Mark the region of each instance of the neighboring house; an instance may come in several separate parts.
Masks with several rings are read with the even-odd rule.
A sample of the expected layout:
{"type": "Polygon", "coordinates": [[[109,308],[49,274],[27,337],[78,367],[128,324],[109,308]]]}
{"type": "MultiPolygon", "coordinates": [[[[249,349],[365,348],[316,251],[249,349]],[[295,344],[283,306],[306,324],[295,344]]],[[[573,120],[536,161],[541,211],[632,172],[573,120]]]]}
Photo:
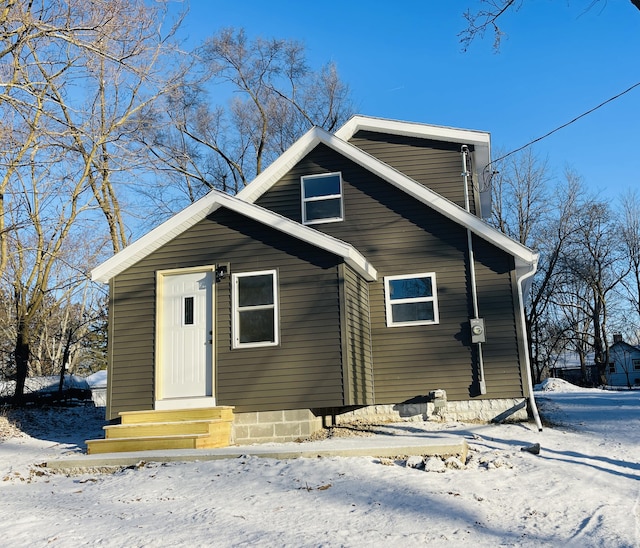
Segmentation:
{"type": "Polygon", "coordinates": [[[640,386],[640,346],[634,346],[624,342],[619,335],[614,335],[614,343],[609,347],[610,362],[606,372],[607,384],[610,386],[618,386],[627,387],[640,386]]]}
{"type": "Polygon", "coordinates": [[[92,399],[96,407],[106,407],[106,396],[108,379],[106,370],[102,370],[87,376],[86,381],[90,388],[91,389],[92,399]]]}
{"type": "Polygon", "coordinates": [[[579,386],[597,386],[601,384],[600,376],[597,365],[595,363],[595,354],[591,351],[584,357],[585,365],[585,372],[583,372],[578,353],[570,351],[565,351],[557,355],[552,356],[551,363],[549,368],[551,377],[562,379],[579,386]]]}
{"type": "Polygon", "coordinates": [[[488,133],[356,116],[334,135],[314,127],[235,197],[213,191],[93,270],[93,279],[110,284],[107,419],[114,419],[122,411],[185,408],[222,405],[235,406],[235,441],[291,439],[309,430],[292,428],[296,423],[318,428],[322,420],[358,409],[395,416],[415,415],[425,417],[434,390],[446,390],[446,411],[451,417],[491,419],[528,400],[533,405],[522,304],[538,255],[490,226],[481,218],[490,216],[490,137],[488,133]]]}
{"type": "MultiPolygon", "coordinates": [[[[65,374],[60,387],[60,377],[56,375],[30,377],[26,378],[25,383],[23,400],[26,402],[43,404],[48,403],[87,404],[91,402],[91,389],[84,378],[70,374],[65,374]]],[[[15,381],[0,382],[0,403],[11,400],[15,392],[16,385],[15,381]]]]}

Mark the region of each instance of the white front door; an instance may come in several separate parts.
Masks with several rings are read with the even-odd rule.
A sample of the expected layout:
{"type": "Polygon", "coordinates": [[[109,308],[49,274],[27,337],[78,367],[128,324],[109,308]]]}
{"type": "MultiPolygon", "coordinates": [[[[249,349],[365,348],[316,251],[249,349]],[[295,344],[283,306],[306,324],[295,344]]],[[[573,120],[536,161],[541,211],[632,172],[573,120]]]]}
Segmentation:
{"type": "Polygon", "coordinates": [[[209,270],[195,272],[191,271],[183,273],[177,272],[167,273],[162,276],[161,306],[161,326],[159,334],[162,338],[159,348],[160,354],[160,371],[161,379],[160,388],[161,400],[176,398],[197,398],[213,396],[213,325],[212,316],[213,272],[209,270]]]}

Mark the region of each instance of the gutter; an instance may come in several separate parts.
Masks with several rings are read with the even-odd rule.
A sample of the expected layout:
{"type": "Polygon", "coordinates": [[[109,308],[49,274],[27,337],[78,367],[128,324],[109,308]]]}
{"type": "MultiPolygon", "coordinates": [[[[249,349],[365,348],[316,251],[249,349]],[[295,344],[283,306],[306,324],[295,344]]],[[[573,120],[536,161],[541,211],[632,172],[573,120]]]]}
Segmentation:
{"type": "Polygon", "coordinates": [[[524,295],[529,292],[531,285],[531,279],[537,270],[537,257],[533,263],[523,263],[519,266],[516,258],[516,271],[518,294],[523,340],[525,344],[525,350],[524,354],[526,373],[526,380],[529,393],[529,403],[538,431],[542,431],[542,426],[534,395],[531,374],[531,366],[529,352],[528,337],[526,327],[526,319],[524,311],[524,295]]]}

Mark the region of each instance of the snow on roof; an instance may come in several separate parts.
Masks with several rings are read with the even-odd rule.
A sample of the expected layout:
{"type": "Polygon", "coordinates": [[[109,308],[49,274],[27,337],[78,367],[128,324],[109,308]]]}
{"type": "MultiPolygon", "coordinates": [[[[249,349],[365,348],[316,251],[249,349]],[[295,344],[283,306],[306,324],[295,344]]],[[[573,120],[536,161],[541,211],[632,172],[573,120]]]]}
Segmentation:
{"type": "Polygon", "coordinates": [[[94,389],[95,388],[107,388],[107,370],[101,370],[97,372],[90,375],[85,379],[90,388],[94,389]]]}

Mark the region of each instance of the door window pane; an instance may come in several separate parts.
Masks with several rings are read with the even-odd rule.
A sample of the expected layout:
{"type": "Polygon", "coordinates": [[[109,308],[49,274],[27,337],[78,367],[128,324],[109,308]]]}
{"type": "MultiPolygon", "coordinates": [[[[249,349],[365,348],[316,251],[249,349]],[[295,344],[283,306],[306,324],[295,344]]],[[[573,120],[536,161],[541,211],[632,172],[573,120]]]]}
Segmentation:
{"type": "Polygon", "coordinates": [[[194,296],[184,297],[184,325],[194,325],[194,296]]]}

